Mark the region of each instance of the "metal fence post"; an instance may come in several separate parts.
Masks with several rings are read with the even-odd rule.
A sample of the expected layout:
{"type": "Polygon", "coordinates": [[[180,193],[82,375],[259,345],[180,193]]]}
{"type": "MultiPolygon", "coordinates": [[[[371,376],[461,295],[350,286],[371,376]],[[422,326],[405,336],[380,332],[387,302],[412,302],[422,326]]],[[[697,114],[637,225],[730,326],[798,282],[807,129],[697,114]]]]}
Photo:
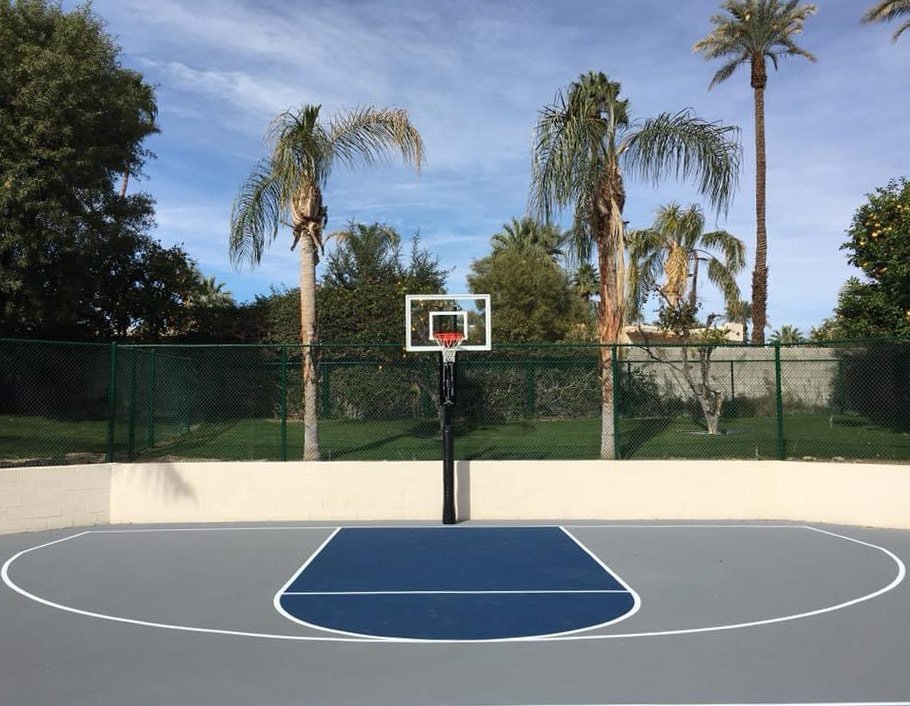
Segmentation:
{"type": "Polygon", "coordinates": [[[780,342],[775,340],[774,345],[775,375],[776,407],[776,426],[777,456],[778,460],[785,460],[786,456],[785,448],[783,411],[782,388],[781,349],[780,342]]]}
{"type": "Polygon", "coordinates": [[[155,440],[154,424],[155,420],[154,415],[154,404],[156,380],[156,350],[152,349],[150,355],[150,367],[146,395],[147,408],[146,423],[146,446],[149,450],[154,446],[155,440]]]}
{"type": "MultiPolygon", "coordinates": [[[[614,459],[620,461],[622,457],[619,418],[620,386],[620,369],[618,355],[618,347],[614,344],[611,348],[611,371],[613,398],[613,429],[614,451],[614,459]]],[[[628,362],[629,366],[631,366],[631,361],[628,362]]]]}
{"type": "Polygon", "coordinates": [[[281,350],[280,389],[280,397],[279,401],[280,415],[280,461],[287,461],[287,378],[288,356],[287,345],[282,345],[281,350]]]}
{"type": "Polygon", "coordinates": [[[108,424],[107,447],[106,462],[111,463],[114,457],[115,429],[116,405],[117,354],[117,343],[112,341],[110,353],[110,367],[108,387],[108,424]]]}
{"type": "Polygon", "coordinates": [[[129,403],[128,426],[128,438],[127,457],[128,461],[132,461],[134,456],[135,448],[135,436],[137,412],[137,363],[138,351],[134,346],[132,350],[130,374],[130,392],[129,403]]]}
{"type": "Polygon", "coordinates": [[[525,363],[525,385],[526,389],[525,410],[525,416],[529,418],[534,416],[536,404],[536,396],[535,369],[533,363],[525,363]]]}

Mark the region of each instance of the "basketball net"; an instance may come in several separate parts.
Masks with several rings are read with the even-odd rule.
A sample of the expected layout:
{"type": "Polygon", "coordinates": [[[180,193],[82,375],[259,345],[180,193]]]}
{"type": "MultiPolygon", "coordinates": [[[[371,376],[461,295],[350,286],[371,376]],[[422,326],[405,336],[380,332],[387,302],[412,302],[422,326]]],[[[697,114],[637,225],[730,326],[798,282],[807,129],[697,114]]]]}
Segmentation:
{"type": "Polygon", "coordinates": [[[455,361],[457,350],[464,341],[464,337],[462,333],[455,331],[436,332],[434,338],[441,351],[444,363],[452,363],[455,361]]]}

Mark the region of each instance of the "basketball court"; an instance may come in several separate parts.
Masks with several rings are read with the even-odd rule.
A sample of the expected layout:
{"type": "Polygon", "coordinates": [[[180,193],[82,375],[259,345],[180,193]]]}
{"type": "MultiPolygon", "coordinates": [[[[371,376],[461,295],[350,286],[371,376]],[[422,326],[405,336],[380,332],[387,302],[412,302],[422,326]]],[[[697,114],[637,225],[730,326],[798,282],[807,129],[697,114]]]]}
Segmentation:
{"type": "Polygon", "coordinates": [[[0,594],[0,679],[4,704],[35,706],[42,704],[364,704],[541,704],[910,703],[910,592],[904,579],[910,531],[771,524],[646,524],[496,525],[469,522],[450,527],[429,524],[332,526],[323,524],[116,527],[11,535],[0,538],[4,588],[0,594]]]}

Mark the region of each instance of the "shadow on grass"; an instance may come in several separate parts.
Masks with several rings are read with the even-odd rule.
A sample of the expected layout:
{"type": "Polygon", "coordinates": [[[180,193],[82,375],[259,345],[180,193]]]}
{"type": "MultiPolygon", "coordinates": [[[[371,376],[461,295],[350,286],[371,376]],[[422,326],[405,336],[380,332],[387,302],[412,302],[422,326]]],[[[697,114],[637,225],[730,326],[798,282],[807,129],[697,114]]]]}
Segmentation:
{"type": "Polygon", "coordinates": [[[648,442],[661,435],[674,424],[674,420],[667,417],[662,417],[651,419],[636,419],[633,428],[622,431],[620,437],[620,458],[625,459],[630,459],[648,442]]]}
{"type": "MultiPolygon", "coordinates": [[[[382,460],[389,457],[378,453],[375,457],[368,452],[375,452],[397,442],[408,439],[426,441],[437,437],[441,438],[441,433],[438,428],[432,429],[432,424],[420,423],[398,433],[386,435],[358,444],[337,447],[321,440],[320,451],[325,460],[338,460],[342,459],[359,460],[382,460]]],[[[425,458],[428,454],[415,452],[424,451],[424,443],[410,450],[405,449],[399,455],[406,458],[415,457],[425,458]]],[[[441,447],[439,453],[441,458],[441,447]]]]}
{"type": "MultiPolygon", "coordinates": [[[[165,457],[186,455],[191,452],[212,451],[218,446],[217,440],[229,431],[237,426],[239,422],[235,421],[205,422],[174,438],[150,448],[138,450],[134,453],[136,461],[159,459],[165,457]]],[[[116,455],[124,457],[119,460],[124,460],[126,455],[122,450],[116,455]]]]}

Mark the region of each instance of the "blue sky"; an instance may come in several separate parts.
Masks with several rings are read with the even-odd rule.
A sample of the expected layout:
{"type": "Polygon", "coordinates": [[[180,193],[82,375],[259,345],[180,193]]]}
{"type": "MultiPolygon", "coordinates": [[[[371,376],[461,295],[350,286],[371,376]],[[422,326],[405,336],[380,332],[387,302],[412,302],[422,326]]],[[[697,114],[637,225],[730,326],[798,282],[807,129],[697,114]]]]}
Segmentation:
{"type": "MultiPolygon", "coordinates": [[[[754,236],[754,166],[752,97],[747,71],[708,92],[715,66],[693,54],[690,47],[710,30],[709,17],[720,5],[716,0],[97,0],[92,5],[122,46],[124,64],[142,72],[157,88],[162,133],[149,142],[157,155],[139,186],[157,199],[157,235],[165,244],[182,243],[206,274],[218,277],[240,302],[297,282],[297,257],[285,236],[274,243],[257,269],[234,272],[228,261],[227,235],[231,203],[241,182],[267,148],[262,138],[270,120],[279,111],[306,103],[322,104],[324,115],[360,105],[405,107],[425,140],[428,162],[420,177],[396,164],[351,173],[335,172],[326,194],[331,232],[351,220],[387,222],[406,237],[416,232],[451,272],[448,291],[462,290],[472,260],[487,254],[490,236],[526,210],[532,133],[538,110],[581,73],[598,69],[620,83],[637,119],[690,107],[701,117],[741,126],[744,157],[738,195],[728,215],[716,223],[747,242],[750,264],[739,280],[748,299],[754,236]]],[[[893,25],[860,26],[857,19],[873,0],[818,0],[819,13],[808,21],[799,43],[818,57],[817,63],[787,58],[771,76],[767,93],[768,209],[771,325],[794,324],[806,330],[832,312],[839,286],[853,273],[840,249],[853,213],[868,192],[910,171],[907,117],[910,113],[910,36],[892,44],[893,25]]],[[[632,228],[648,226],[657,207],[673,199],[686,204],[699,200],[691,187],[668,180],[657,187],[629,180],[626,216],[632,228]]],[[[706,310],[718,309],[717,297],[707,296],[706,310]]]]}

